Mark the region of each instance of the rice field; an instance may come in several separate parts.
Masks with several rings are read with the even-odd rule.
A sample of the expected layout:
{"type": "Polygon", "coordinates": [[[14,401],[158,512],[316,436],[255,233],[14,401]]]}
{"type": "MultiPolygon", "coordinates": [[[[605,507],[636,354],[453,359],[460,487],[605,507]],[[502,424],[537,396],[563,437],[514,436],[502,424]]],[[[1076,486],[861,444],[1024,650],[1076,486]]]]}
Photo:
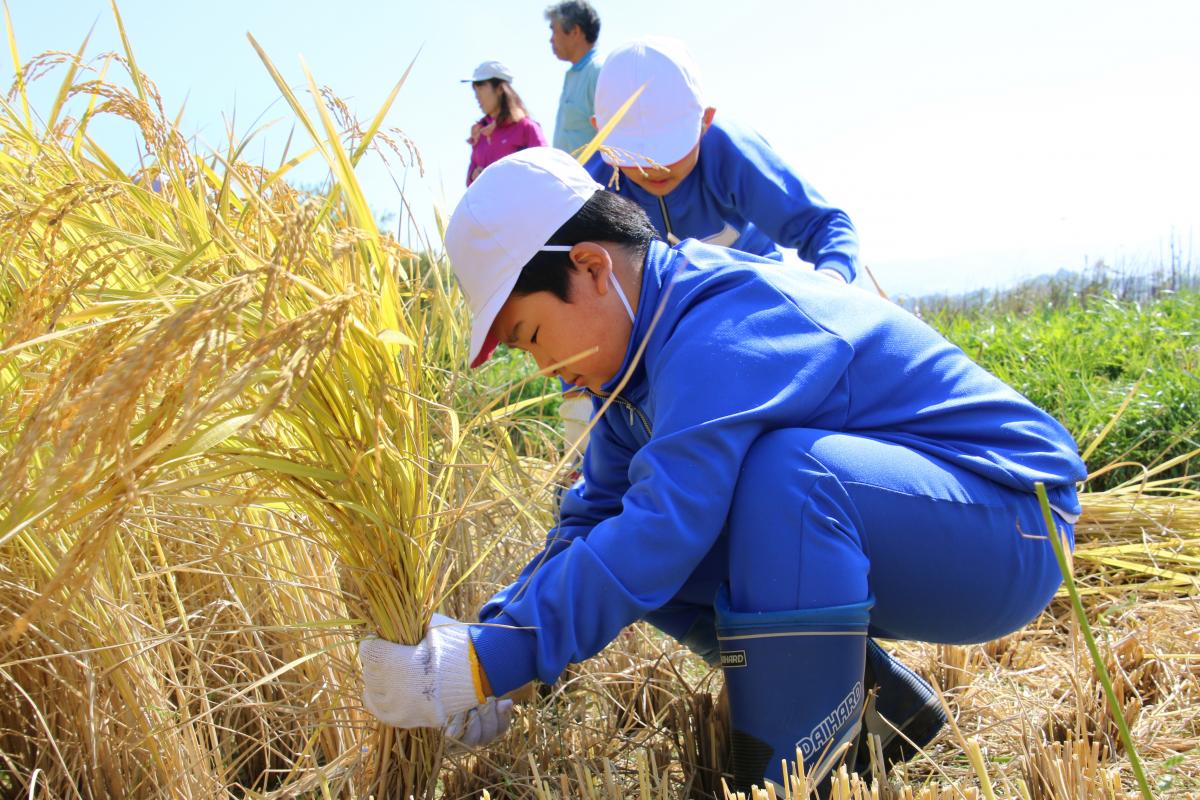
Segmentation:
{"type": "MultiPolygon", "coordinates": [[[[522,696],[511,732],[485,751],[457,752],[433,730],[402,733],[378,724],[361,708],[355,643],[367,633],[414,642],[433,609],[466,619],[539,548],[566,460],[548,400],[521,368],[475,375],[463,370],[469,329],[436,239],[414,252],[380,231],[353,172],[360,159],[382,155],[402,170],[414,157],[402,132],[382,128],[386,105],[364,123],[308,75],[306,96],[294,93],[265,52],[258,51],[309,142],[274,167],[247,162],[239,141],[218,152],[193,152],[127,43],[123,53],[93,59],[83,48],[17,61],[15,85],[0,105],[0,737],[0,798],[645,798],[721,797],[726,735],[719,675],[647,626],[631,627],[602,654],[522,696]],[[116,120],[136,135],[147,156],[135,170],[119,163],[88,134],[96,119],[116,120]],[[302,159],[324,159],[332,179],[322,191],[299,191],[286,180],[302,159]],[[37,79],[58,87],[50,106],[31,109],[27,85],[37,79]]],[[[1065,595],[1025,631],[973,648],[896,644],[907,661],[936,682],[957,722],[924,755],[902,767],[877,766],[870,782],[840,775],[834,791],[843,798],[1122,798],[1139,796],[1132,758],[1117,729],[1123,718],[1155,797],[1200,797],[1200,613],[1200,511],[1189,445],[1183,440],[1135,474],[1086,495],[1073,572],[1120,709],[1107,702],[1078,619],[1065,595]]],[[[1099,444],[1135,412],[1127,405],[1085,440],[1099,444]]]]}

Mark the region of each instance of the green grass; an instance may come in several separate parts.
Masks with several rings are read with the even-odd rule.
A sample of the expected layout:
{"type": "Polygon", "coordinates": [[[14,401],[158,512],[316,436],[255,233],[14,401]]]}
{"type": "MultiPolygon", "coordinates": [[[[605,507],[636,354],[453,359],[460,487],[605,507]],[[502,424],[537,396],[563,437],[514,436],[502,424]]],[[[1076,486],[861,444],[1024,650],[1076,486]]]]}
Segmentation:
{"type": "Polygon", "coordinates": [[[500,345],[480,370],[478,376],[479,383],[490,392],[503,392],[505,397],[501,404],[505,405],[540,397],[546,397],[545,402],[530,407],[530,413],[541,415],[555,415],[561,402],[561,386],[558,380],[538,375],[534,359],[517,350],[500,345]]]}
{"type": "MultiPolygon", "coordinates": [[[[1194,289],[1153,293],[1141,299],[1121,299],[1104,288],[1088,292],[1054,292],[1054,297],[1039,303],[1013,302],[1001,295],[984,304],[922,309],[922,317],[979,362],[1064,423],[1083,449],[1089,447],[1129,397],[1128,405],[1088,459],[1091,470],[1126,460],[1149,467],[1200,446],[1200,292],[1194,289]]],[[[1089,489],[1105,489],[1141,471],[1129,466],[1099,477],[1089,489]]],[[[1183,474],[1187,465],[1182,465],[1164,476],[1183,474]]]]}

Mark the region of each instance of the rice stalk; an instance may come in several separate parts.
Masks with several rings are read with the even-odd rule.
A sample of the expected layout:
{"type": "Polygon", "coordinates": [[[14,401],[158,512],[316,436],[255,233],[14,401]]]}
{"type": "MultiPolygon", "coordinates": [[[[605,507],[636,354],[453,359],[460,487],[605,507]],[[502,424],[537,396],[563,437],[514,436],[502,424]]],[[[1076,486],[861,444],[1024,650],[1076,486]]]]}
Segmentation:
{"type": "MultiPolygon", "coordinates": [[[[0,643],[0,795],[16,797],[358,797],[439,785],[445,797],[666,797],[719,795],[725,732],[714,672],[641,626],[552,687],[533,688],[507,737],[488,750],[448,755],[392,742],[359,708],[354,640],[365,631],[419,636],[433,607],[466,618],[539,547],[561,442],[545,421],[524,418],[541,400],[506,405],[495,389],[460,371],[466,330],[449,270],[428,253],[410,253],[375,229],[351,171],[368,153],[405,147],[403,138],[382,130],[383,109],[360,127],[337,98],[311,80],[313,146],[270,167],[244,163],[245,139],[203,156],[191,152],[129,51],[88,63],[81,49],[36,57],[20,67],[14,95],[0,103],[0,402],[0,629],[19,634],[0,643]],[[104,115],[130,125],[147,150],[140,168],[129,172],[90,137],[89,122],[104,115]],[[322,193],[299,193],[284,182],[296,164],[315,155],[330,162],[336,180],[322,193]],[[65,74],[49,114],[24,113],[24,86],[55,68],[65,74]],[[127,88],[107,82],[108,69],[128,73],[127,88]]],[[[976,765],[945,741],[867,784],[840,773],[833,784],[840,797],[980,797],[985,776],[997,798],[1127,798],[1128,759],[1095,666],[1073,652],[1069,608],[1057,601],[1034,625],[999,642],[944,651],[906,643],[903,657],[959,684],[948,696],[966,739],[988,743],[976,765]]],[[[1075,559],[1088,613],[1111,642],[1102,661],[1147,773],[1165,796],[1187,796],[1200,786],[1194,707],[1200,696],[1194,598],[1199,521],[1194,490],[1156,469],[1106,493],[1084,495],[1075,559]]]]}
{"type": "Polygon", "coordinates": [[[364,760],[365,721],[357,709],[351,626],[368,620],[382,636],[416,642],[430,613],[470,571],[438,537],[471,533],[468,516],[500,506],[490,494],[507,467],[479,482],[488,467],[508,464],[507,451],[486,451],[471,438],[479,429],[506,421],[446,403],[464,344],[449,272],[380,236],[351,172],[384,118],[381,110],[348,157],[323,111],[324,139],[313,149],[330,157],[339,181],[326,197],[309,198],[282,183],[288,164],[274,173],[235,161],[239,146],[208,162],[190,153],[128,49],[113,61],[129,70],[132,90],[91,79],[70,82],[84,69],[79,56],[54,62],[68,71],[52,115],[63,123],[44,131],[6,104],[0,109],[0,225],[5,280],[0,281],[0,394],[13,412],[0,420],[0,546],[4,551],[0,614],[11,637],[0,661],[11,711],[2,730],[4,758],[18,784],[73,796],[212,796],[232,788],[262,796],[300,796],[307,791],[427,795],[437,778],[438,737],[417,733],[392,747],[390,731],[374,731],[364,760]],[[102,114],[133,122],[151,156],[143,171],[130,176],[87,135],[87,123],[102,114]],[[64,113],[77,100],[87,109],[77,120],[64,113]]]}
{"type": "Polygon", "coordinates": [[[1071,565],[1067,553],[1066,544],[1060,537],[1044,486],[1039,482],[1036,487],[1046,526],[1046,534],[1050,539],[1064,579],[1064,584],[1071,599],[1076,619],[1106,695],[1112,717],[1118,728],[1133,772],[1144,800],[1152,800],[1153,796],[1148,784],[1121,705],[1112,686],[1112,682],[1091,630],[1087,615],[1076,589],[1071,565]]]}

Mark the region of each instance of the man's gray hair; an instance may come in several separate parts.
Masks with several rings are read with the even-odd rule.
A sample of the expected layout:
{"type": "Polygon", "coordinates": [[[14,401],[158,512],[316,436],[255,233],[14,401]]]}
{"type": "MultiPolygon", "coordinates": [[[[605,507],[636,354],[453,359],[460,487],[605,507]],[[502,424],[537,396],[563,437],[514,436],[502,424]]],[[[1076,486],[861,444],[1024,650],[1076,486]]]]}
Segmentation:
{"type": "Polygon", "coordinates": [[[588,43],[595,44],[600,31],[600,19],[596,11],[587,0],[564,0],[547,7],[544,15],[548,20],[557,21],[564,33],[569,33],[577,27],[581,28],[588,43]]]}

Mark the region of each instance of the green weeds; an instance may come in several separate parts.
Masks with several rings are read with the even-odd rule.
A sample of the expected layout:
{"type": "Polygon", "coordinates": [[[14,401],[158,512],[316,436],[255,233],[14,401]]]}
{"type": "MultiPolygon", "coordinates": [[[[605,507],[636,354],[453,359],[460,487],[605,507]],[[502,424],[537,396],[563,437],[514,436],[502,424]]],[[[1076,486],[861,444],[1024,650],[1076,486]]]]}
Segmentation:
{"type": "MultiPolygon", "coordinates": [[[[1000,299],[968,309],[943,307],[921,315],[969,355],[1064,423],[1084,449],[1093,443],[1115,415],[1119,417],[1088,458],[1091,470],[1125,461],[1131,464],[1099,476],[1089,488],[1100,491],[1137,476],[1142,467],[1150,468],[1173,455],[1197,448],[1200,440],[1200,291],[1185,290],[1140,300],[1122,300],[1109,293],[1071,295],[1031,308],[1015,308],[1000,299]]],[[[1159,477],[1185,475],[1186,462],[1159,477]]]]}

